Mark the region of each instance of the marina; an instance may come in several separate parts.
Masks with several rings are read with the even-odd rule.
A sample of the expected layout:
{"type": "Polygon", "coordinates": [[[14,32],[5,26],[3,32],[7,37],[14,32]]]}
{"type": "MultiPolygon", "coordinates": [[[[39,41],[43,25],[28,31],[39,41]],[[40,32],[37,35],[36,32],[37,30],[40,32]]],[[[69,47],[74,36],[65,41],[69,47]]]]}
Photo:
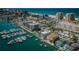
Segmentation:
{"type": "Polygon", "coordinates": [[[50,9],[42,9],[38,8],[39,9],[32,9],[34,8],[29,9],[25,8],[21,10],[21,9],[14,8],[13,10],[9,9],[8,10],[4,8],[0,10],[1,11],[0,18],[0,43],[1,41],[0,46],[1,44],[0,49],[1,50],[18,51],[46,51],[72,51],[79,50],[79,15],[76,10],[79,10],[79,9],[71,9],[65,8],[67,9],[62,8],[52,9],[54,8],[50,9]],[[32,13],[31,10],[32,10],[33,10],[32,13]],[[43,10],[45,11],[43,12],[42,12],[43,10]],[[34,14],[33,11],[35,12],[34,14]],[[73,11],[75,12],[70,12],[73,11]],[[41,12],[41,15],[40,13],[41,12]]]}
{"type": "Polygon", "coordinates": [[[15,26],[10,23],[8,23],[5,21],[0,21],[0,28],[1,26],[0,31],[0,51],[50,51],[57,50],[50,45],[48,44],[43,43],[46,45],[40,46],[40,44],[42,44],[41,40],[38,40],[40,39],[36,37],[29,32],[24,30],[21,28],[19,28],[15,23],[15,26]],[[20,33],[19,33],[21,35],[17,35],[19,34],[17,33],[15,32],[19,31],[19,29],[24,32],[20,33]],[[13,34],[11,33],[15,33],[15,35],[13,34]],[[1,23],[2,23],[2,24],[1,25],[1,23]],[[8,27],[7,28],[7,26],[8,26],[8,27]],[[3,31],[4,30],[6,31],[3,31]],[[6,33],[6,34],[5,35],[5,33],[6,33]],[[10,35],[9,36],[9,34],[10,34],[10,35]],[[5,39],[7,40],[4,40],[5,39]]]}

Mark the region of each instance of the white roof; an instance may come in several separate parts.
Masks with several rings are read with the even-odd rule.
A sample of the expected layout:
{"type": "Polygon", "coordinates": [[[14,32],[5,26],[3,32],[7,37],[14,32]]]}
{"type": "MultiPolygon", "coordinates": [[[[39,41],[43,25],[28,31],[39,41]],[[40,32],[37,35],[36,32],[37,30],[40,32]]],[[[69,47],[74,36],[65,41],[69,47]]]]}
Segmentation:
{"type": "Polygon", "coordinates": [[[48,30],[40,33],[45,34],[51,33],[50,32],[50,30],[48,30]]]}

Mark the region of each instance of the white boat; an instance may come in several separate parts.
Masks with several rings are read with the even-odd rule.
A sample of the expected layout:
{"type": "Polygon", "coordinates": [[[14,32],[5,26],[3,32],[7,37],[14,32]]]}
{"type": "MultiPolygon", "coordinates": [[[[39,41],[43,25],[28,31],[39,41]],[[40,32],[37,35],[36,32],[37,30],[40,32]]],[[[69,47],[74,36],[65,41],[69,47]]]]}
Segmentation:
{"type": "Polygon", "coordinates": [[[11,35],[11,37],[16,36],[16,34],[15,36],[13,32],[11,35]]]}
{"type": "Polygon", "coordinates": [[[18,34],[22,35],[24,33],[22,32],[18,32],[18,34]]]}
{"type": "Polygon", "coordinates": [[[12,44],[16,41],[12,40],[11,40],[7,43],[10,44],[12,44]]]}
{"type": "Polygon", "coordinates": [[[15,36],[18,34],[14,33],[14,37],[15,36]]]}
{"type": "Polygon", "coordinates": [[[10,35],[6,35],[7,39],[8,38],[12,37],[10,35]]]}
{"type": "Polygon", "coordinates": [[[37,38],[34,40],[39,40],[37,38]]]}
{"type": "Polygon", "coordinates": [[[1,34],[7,34],[7,31],[5,30],[1,32],[0,33],[1,34]]]}
{"type": "Polygon", "coordinates": [[[28,37],[31,35],[27,34],[28,37]]]}
{"type": "Polygon", "coordinates": [[[19,28],[17,29],[16,30],[16,31],[20,31],[22,29],[19,28]]]}
{"type": "Polygon", "coordinates": [[[0,36],[4,39],[8,38],[5,36],[7,35],[5,35],[0,36]]]}
{"type": "Polygon", "coordinates": [[[26,36],[22,36],[21,38],[22,40],[26,40],[27,39],[26,36]]]}
{"type": "Polygon", "coordinates": [[[13,32],[17,31],[15,30],[17,29],[11,29],[8,31],[13,32]]]}
{"type": "Polygon", "coordinates": [[[45,47],[47,47],[46,43],[44,46],[45,47]]]}
{"type": "Polygon", "coordinates": [[[15,41],[18,42],[23,42],[21,38],[16,38],[15,41]]]}
{"type": "Polygon", "coordinates": [[[3,34],[3,32],[0,32],[0,34],[3,34]]]}
{"type": "Polygon", "coordinates": [[[40,44],[40,46],[43,46],[43,44],[40,44]]]}

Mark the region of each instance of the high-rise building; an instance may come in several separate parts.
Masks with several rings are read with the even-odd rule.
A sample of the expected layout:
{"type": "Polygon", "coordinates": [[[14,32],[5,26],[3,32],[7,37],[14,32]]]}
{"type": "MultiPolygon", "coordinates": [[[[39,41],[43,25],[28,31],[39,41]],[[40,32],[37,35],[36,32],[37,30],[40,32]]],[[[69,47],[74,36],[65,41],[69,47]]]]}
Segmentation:
{"type": "Polygon", "coordinates": [[[65,17],[64,16],[63,12],[58,12],[56,15],[56,19],[61,20],[65,17]]]}
{"type": "Polygon", "coordinates": [[[79,24],[77,24],[70,22],[66,21],[62,21],[57,24],[57,28],[60,28],[61,29],[70,31],[79,33],[79,24]]]}
{"type": "Polygon", "coordinates": [[[68,13],[67,12],[66,17],[65,19],[69,21],[74,21],[75,19],[75,14],[73,13],[68,13]]]}

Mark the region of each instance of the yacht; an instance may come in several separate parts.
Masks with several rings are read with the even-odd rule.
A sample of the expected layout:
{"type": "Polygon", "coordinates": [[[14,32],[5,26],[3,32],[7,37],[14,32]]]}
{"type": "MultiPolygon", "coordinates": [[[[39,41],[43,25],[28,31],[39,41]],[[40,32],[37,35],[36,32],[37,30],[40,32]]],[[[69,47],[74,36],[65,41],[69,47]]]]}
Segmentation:
{"type": "Polygon", "coordinates": [[[47,47],[46,43],[44,46],[45,47],[47,47]]]}
{"type": "Polygon", "coordinates": [[[27,33],[27,37],[30,37],[29,33],[28,35],[27,33]]]}
{"type": "Polygon", "coordinates": [[[13,32],[17,31],[15,30],[17,29],[11,29],[8,31],[13,32]]]}
{"type": "Polygon", "coordinates": [[[34,40],[39,40],[37,38],[34,40]]]}
{"type": "Polygon", "coordinates": [[[5,35],[0,36],[4,39],[8,38],[5,36],[7,35],[5,35]]]}
{"type": "Polygon", "coordinates": [[[22,40],[26,40],[27,39],[26,36],[22,36],[21,38],[22,40]]]}
{"type": "Polygon", "coordinates": [[[40,46],[43,46],[43,44],[40,44],[40,46]]]}
{"type": "Polygon", "coordinates": [[[0,32],[0,34],[3,34],[3,32],[0,32]]]}
{"type": "Polygon", "coordinates": [[[5,30],[1,32],[0,33],[1,34],[7,34],[7,31],[5,30]]]}
{"type": "Polygon", "coordinates": [[[7,43],[10,44],[12,44],[16,41],[12,40],[11,40],[7,43]]]}
{"type": "Polygon", "coordinates": [[[18,42],[23,42],[21,38],[16,38],[15,41],[18,42]]]}
{"type": "Polygon", "coordinates": [[[12,37],[10,35],[6,35],[7,39],[8,38],[12,37]]]}

